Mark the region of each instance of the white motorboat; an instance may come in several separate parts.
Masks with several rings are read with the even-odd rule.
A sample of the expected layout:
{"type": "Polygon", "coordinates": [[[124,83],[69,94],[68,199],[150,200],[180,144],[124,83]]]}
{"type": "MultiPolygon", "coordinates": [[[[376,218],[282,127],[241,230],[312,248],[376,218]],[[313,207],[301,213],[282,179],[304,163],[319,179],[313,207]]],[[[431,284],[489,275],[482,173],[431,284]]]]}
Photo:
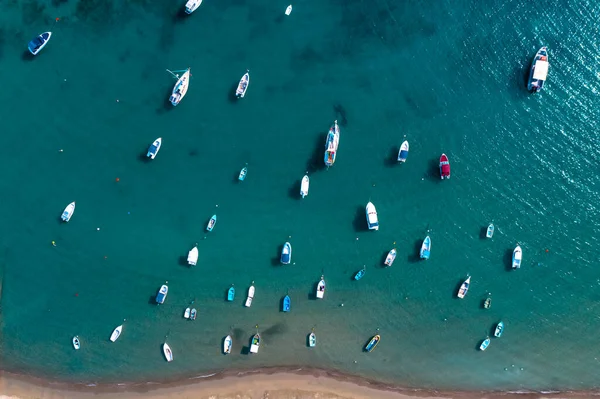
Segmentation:
{"type": "Polygon", "coordinates": [[[300,194],[302,198],[303,198],[308,195],[309,191],[309,179],[308,175],[306,175],[302,178],[301,185],[300,194]]]}
{"type": "Polygon", "coordinates": [[[166,285],[162,285],[157,294],[156,299],[156,303],[159,304],[163,304],[167,296],[168,292],[168,286],[166,285]]]}
{"type": "Polygon", "coordinates": [[[197,315],[197,311],[196,308],[192,308],[191,310],[189,319],[191,320],[195,320],[197,315]]]}
{"type": "Polygon", "coordinates": [[[259,349],[261,338],[260,339],[260,334],[257,332],[253,337],[251,342],[250,353],[257,353],[259,349]]]}
{"type": "Polygon", "coordinates": [[[249,83],[249,72],[247,69],[247,72],[241,78],[235,93],[237,98],[242,98],[245,96],[249,83]]]}
{"type": "Polygon", "coordinates": [[[169,362],[173,361],[173,353],[169,345],[165,342],[163,345],[163,352],[167,362],[169,362]]]}
{"type": "Polygon", "coordinates": [[[290,5],[292,4],[288,5],[287,9],[286,7],[285,15],[288,16],[291,14],[292,10],[292,5],[290,5]]]}
{"type": "Polygon", "coordinates": [[[45,32],[37,36],[28,43],[28,49],[32,55],[36,55],[46,46],[50,39],[52,34],[52,32],[45,32]]]}
{"type": "Polygon", "coordinates": [[[457,294],[457,297],[461,299],[463,299],[467,293],[469,289],[471,280],[471,276],[469,276],[461,285],[457,294]]]}
{"type": "Polygon", "coordinates": [[[251,285],[248,290],[248,295],[245,304],[246,307],[250,307],[252,303],[254,296],[255,293],[255,289],[254,285],[251,285]]]}
{"type": "Polygon", "coordinates": [[[67,205],[67,206],[64,210],[61,216],[61,220],[65,222],[69,222],[74,212],[75,208],[75,202],[71,202],[71,203],[67,205]]]}
{"type": "Polygon", "coordinates": [[[366,206],[366,217],[369,230],[378,230],[379,228],[378,218],[376,209],[372,202],[369,202],[366,206]]]}
{"type": "Polygon", "coordinates": [[[79,336],[74,336],[72,340],[72,343],[75,350],[79,350],[80,348],[80,341],[78,337],[79,336]]]}
{"type": "Polygon", "coordinates": [[[155,159],[156,156],[160,149],[162,141],[162,138],[159,137],[152,143],[148,149],[146,156],[151,159],[155,159]]]}
{"type": "Polygon", "coordinates": [[[185,309],[183,317],[187,319],[191,318],[190,317],[191,312],[191,308],[189,307],[185,309]]]}
{"type": "Polygon", "coordinates": [[[317,285],[316,296],[316,298],[321,299],[323,299],[325,291],[326,286],[324,278],[324,276],[321,276],[321,279],[317,285]]]}
{"type": "Polygon", "coordinates": [[[512,261],[512,268],[515,269],[519,269],[521,265],[522,257],[522,251],[521,246],[517,245],[513,252],[512,261]]]}
{"type": "Polygon", "coordinates": [[[194,266],[197,264],[198,256],[198,249],[196,245],[195,247],[191,249],[188,253],[188,255],[187,259],[188,265],[194,266]]]}
{"type": "Polygon", "coordinates": [[[392,266],[397,254],[397,252],[395,248],[391,249],[386,257],[384,264],[386,266],[392,266]]]}
{"type": "Polygon", "coordinates": [[[232,349],[232,337],[229,335],[228,335],[224,338],[223,345],[223,353],[226,354],[230,354],[232,349]]]}
{"type": "Polygon", "coordinates": [[[124,325],[118,325],[113,331],[111,335],[110,340],[111,342],[115,342],[120,336],[122,332],[123,326],[124,325]]]}
{"type": "Polygon", "coordinates": [[[202,3],[203,0],[188,0],[185,6],[185,12],[186,14],[190,14],[194,12],[202,3]]]}
{"type": "Polygon", "coordinates": [[[186,94],[189,86],[190,72],[190,68],[186,69],[183,74],[184,75],[178,76],[180,75],[175,74],[171,71],[167,70],[169,72],[178,79],[173,88],[172,93],[169,100],[173,106],[177,106],[186,94]]]}
{"type": "Polygon", "coordinates": [[[408,141],[404,141],[401,145],[400,149],[398,153],[397,161],[401,162],[405,162],[408,156],[409,149],[409,145],[408,141]]]}

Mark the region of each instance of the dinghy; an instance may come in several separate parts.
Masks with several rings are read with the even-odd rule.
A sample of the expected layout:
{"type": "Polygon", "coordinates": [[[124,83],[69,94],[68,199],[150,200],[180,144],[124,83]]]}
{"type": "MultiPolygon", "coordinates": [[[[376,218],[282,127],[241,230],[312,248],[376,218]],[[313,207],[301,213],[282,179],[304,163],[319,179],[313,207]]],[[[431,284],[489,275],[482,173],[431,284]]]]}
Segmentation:
{"type": "Polygon", "coordinates": [[[321,276],[321,279],[317,285],[316,296],[317,299],[323,299],[326,285],[325,283],[324,276],[321,276]]]}
{"type": "Polygon", "coordinates": [[[316,345],[316,335],[314,332],[314,328],[313,331],[309,334],[308,339],[309,348],[310,347],[315,347],[316,345]]]}
{"type": "Polygon", "coordinates": [[[292,5],[288,5],[288,6],[285,11],[285,15],[288,16],[291,14],[292,10],[292,5]]]}
{"type": "Polygon", "coordinates": [[[215,213],[210,219],[207,225],[206,230],[211,233],[217,221],[217,217],[215,213]]]}
{"type": "Polygon", "coordinates": [[[239,174],[238,179],[240,181],[244,181],[247,175],[248,171],[248,170],[247,166],[246,166],[242,168],[239,174]]]}
{"type": "Polygon", "coordinates": [[[399,162],[405,162],[407,158],[409,150],[409,145],[408,141],[404,141],[401,145],[398,155],[397,160],[399,162]]]}
{"type": "Polygon", "coordinates": [[[489,345],[491,340],[490,339],[488,336],[481,344],[479,349],[482,351],[485,351],[489,345]]]}
{"type": "Polygon", "coordinates": [[[173,88],[172,93],[169,100],[173,106],[177,106],[184,97],[186,95],[189,85],[190,72],[190,68],[183,71],[174,71],[177,72],[184,72],[181,77],[177,74],[176,74],[171,71],[167,70],[171,74],[178,79],[173,88]]]}
{"type": "Polygon", "coordinates": [[[493,224],[489,224],[489,225],[486,232],[486,238],[492,238],[494,233],[494,226],[493,224]]]}
{"type": "Polygon", "coordinates": [[[233,285],[228,289],[227,298],[228,301],[233,301],[235,297],[235,289],[233,285]]]}
{"type": "Polygon", "coordinates": [[[202,3],[203,0],[188,0],[185,6],[185,13],[189,15],[190,14],[194,12],[202,3]]]}
{"type": "Polygon", "coordinates": [[[548,56],[547,47],[543,47],[538,50],[535,56],[531,66],[530,75],[528,81],[528,90],[534,92],[539,92],[542,88],[547,77],[549,64],[548,61],[548,56]]]}
{"type": "Polygon", "coordinates": [[[197,311],[194,307],[192,310],[191,308],[190,316],[190,320],[195,320],[197,315],[197,311]]]}
{"type": "Polygon", "coordinates": [[[75,202],[71,202],[73,203],[68,204],[66,208],[64,210],[61,216],[61,220],[65,222],[69,222],[74,212],[75,208],[75,202]]]}
{"type": "Polygon", "coordinates": [[[504,329],[504,323],[501,321],[497,324],[494,334],[495,337],[501,337],[502,334],[504,329]]]}
{"type": "Polygon", "coordinates": [[[120,336],[123,328],[123,325],[118,325],[113,331],[111,335],[110,340],[111,342],[115,342],[120,336]]]}
{"type": "Polygon", "coordinates": [[[420,251],[420,258],[428,260],[430,256],[431,240],[429,236],[426,236],[424,240],[423,241],[420,251]]]}
{"type": "Polygon", "coordinates": [[[391,250],[390,250],[385,260],[384,265],[389,267],[390,265],[391,267],[396,257],[397,253],[396,249],[395,248],[391,250]]]}
{"type": "Polygon", "coordinates": [[[291,244],[288,242],[286,242],[283,247],[281,252],[280,261],[283,264],[290,264],[291,260],[292,250],[291,244]]]}
{"type": "Polygon", "coordinates": [[[457,294],[458,298],[464,298],[468,291],[470,284],[471,277],[469,276],[461,285],[457,294]]]}
{"type": "Polygon", "coordinates": [[[157,304],[163,304],[165,300],[168,293],[168,286],[166,285],[162,285],[157,294],[156,299],[157,304]]]}
{"type": "Polygon", "coordinates": [[[183,317],[187,319],[191,318],[190,317],[191,312],[191,308],[189,307],[185,309],[183,317]]]}
{"type": "Polygon", "coordinates": [[[366,271],[366,264],[362,269],[357,272],[354,277],[355,280],[360,280],[365,275],[366,271]]]}
{"type": "Polygon", "coordinates": [[[253,337],[251,341],[250,352],[251,353],[257,353],[259,349],[261,339],[259,333],[257,332],[253,337]]]}
{"type": "Polygon", "coordinates": [[[290,312],[291,304],[291,299],[288,294],[283,298],[282,305],[282,311],[285,312],[290,312]]]}
{"type": "Polygon", "coordinates": [[[487,298],[486,298],[483,304],[483,306],[485,309],[489,309],[491,306],[491,298],[489,297],[487,298]]]}
{"type": "Polygon", "coordinates": [[[365,347],[365,351],[367,352],[371,352],[378,344],[380,340],[380,335],[375,335],[369,342],[365,347]]]}
{"type": "Polygon", "coordinates": [[[377,212],[375,207],[372,202],[369,202],[366,206],[366,218],[369,230],[379,230],[379,226],[377,212]]]}
{"type": "Polygon", "coordinates": [[[228,335],[224,338],[223,345],[223,353],[226,354],[230,354],[232,349],[232,337],[229,335],[228,335]]]}
{"type": "Polygon", "coordinates": [[[245,96],[249,83],[249,72],[247,69],[247,72],[241,78],[235,93],[237,98],[242,98],[245,96]]]}
{"type": "Polygon", "coordinates": [[[515,269],[519,269],[521,265],[522,256],[522,252],[521,248],[518,244],[513,252],[512,259],[512,268],[515,269]]]}
{"type": "Polygon", "coordinates": [[[309,179],[308,175],[306,175],[302,178],[301,185],[300,194],[302,198],[303,198],[308,195],[309,191],[309,179]]]}
{"type": "Polygon", "coordinates": [[[80,341],[78,337],[79,336],[74,336],[72,340],[72,343],[75,350],[79,350],[80,348],[80,341]]]}
{"type": "Polygon", "coordinates": [[[155,159],[156,156],[160,149],[162,141],[162,138],[157,138],[150,146],[147,152],[146,156],[151,159],[155,159]]]}
{"type": "Polygon", "coordinates": [[[325,166],[329,167],[333,165],[336,159],[336,155],[339,144],[340,132],[337,122],[335,119],[334,123],[329,130],[326,140],[326,144],[325,145],[326,149],[324,157],[325,166]]]}
{"type": "Polygon", "coordinates": [[[167,362],[169,362],[173,361],[173,354],[171,349],[169,345],[165,342],[163,345],[163,352],[167,362]]]}
{"type": "Polygon", "coordinates": [[[28,44],[28,48],[29,52],[33,55],[37,55],[47,44],[51,38],[52,32],[45,32],[41,34],[32,39],[28,44]]]}
{"type": "Polygon", "coordinates": [[[440,175],[441,179],[449,179],[450,177],[450,164],[448,158],[445,154],[442,154],[439,161],[440,175]]]}
{"type": "Polygon", "coordinates": [[[198,249],[195,245],[195,247],[191,249],[188,253],[188,257],[187,258],[188,265],[194,266],[197,264],[198,256],[198,249]]]}
{"type": "Polygon", "coordinates": [[[248,290],[248,293],[247,298],[245,304],[246,307],[250,307],[252,303],[254,296],[255,293],[255,289],[254,285],[251,285],[248,290]]]}

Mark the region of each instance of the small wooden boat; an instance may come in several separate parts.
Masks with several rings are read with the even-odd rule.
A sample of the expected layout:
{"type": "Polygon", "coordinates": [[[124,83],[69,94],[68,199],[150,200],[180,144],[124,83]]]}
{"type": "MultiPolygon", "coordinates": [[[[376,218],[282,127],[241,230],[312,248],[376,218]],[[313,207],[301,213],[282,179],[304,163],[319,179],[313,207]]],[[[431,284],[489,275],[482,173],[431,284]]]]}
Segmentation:
{"type": "Polygon", "coordinates": [[[380,340],[380,335],[374,335],[376,336],[372,337],[368,344],[365,347],[365,351],[367,352],[371,352],[378,344],[380,340]]]}
{"type": "Polygon", "coordinates": [[[185,309],[183,317],[187,319],[189,319],[191,314],[191,307],[189,307],[185,309]]]}
{"type": "Polygon", "coordinates": [[[245,304],[246,307],[250,307],[252,303],[254,296],[255,293],[255,289],[254,285],[251,285],[248,290],[248,293],[247,298],[245,304]]]}
{"type": "Polygon", "coordinates": [[[197,311],[194,307],[192,310],[191,308],[190,316],[190,320],[195,320],[197,315],[197,311]]]}
{"type": "Polygon", "coordinates": [[[292,10],[292,5],[288,5],[287,9],[286,7],[285,15],[288,16],[291,14],[292,10]]]}
{"type": "Polygon", "coordinates": [[[442,154],[439,161],[440,175],[441,179],[449,179],[450,177],[450,164],[448,158],[446,154],[442,154]]]}
{"type": "Polygon", "coordinates": [[[169,99],[173,106],[177,106],[179,104],[186,94],[189,86],[190,72],[190,68],[183,71],[174,71],[177,72],[184,72],[181,77],[177,74],[172,71],[166,70],[170,73],[176,78],[178,79],[173,88],[172,93],[169,99]]]}
{"type": "Polygon", "coordinates": [[[489,224],[489,225],[486,232],[486,238],[492,238],[494,233],[494,226],[493,224],[489,224]]]}
{"type": "Polygon", "coordinates": [[[489,297],[487,298],[486,298],[483,304],[483,306],[485,309],[489,309],[491,306],[491,298],[489,297]]]}
{"type": "Polygon", "coordinates": [[[481,344],[479,349],[482,351],[485,351],[489,345],[491,340],[490,339],[488,336],[481,344]]]}
{"type": "Polygon", "coordinates": [[[365,209],[366,211],[366,217],[367,223],[369,230],[379,230],[378,216],[377,213],[376,209],[372,202],[368,202],[365,209]]]}
{"type": "Polygon", "coordinates": [[[249,70],[247,70],[247,72],[241,78],[235,93],[237,98],[242,98],[245,96],[249,83],[249,70]]]}
{"type": "Polygon", "coordinates": [[[428,260],[430,256],[431,242],[430,236],[426,236],[424,240],[423,241],[420,251],[420,258],[428,260]]]}
{"type": "Polygon", "coordinates": [[[79,350],[80,348],[80,341],[77,335],[72,338],[72,343],[75,350],[79,350]]]}
{"type": "Polygon", "coordinates": [[[198,256],[198,249],[196,245],[195,247],[191,249],[188,253],[188,255],[187,259],[188,265],[194,266],[197,264],[198,256]]]}
{"type": "Polygon", "coordinates": [[[226,354],[230,354],[232,349],[232,337],[229,335],[228,335],[224,338],[223,345],[223,353],[226,354]]]}
{"type": "Polygon", "coordinates": [[[300,194],[302,198],[303,198],[308,195],[309,191],[309,179],[308,175],[306,175],[302,178],[301,185],[300,194]]]}
{"type": "Polygon", "coordinates": [[[538,50],[533,60],[528,81],[528,90],[534,92],[539,92],[543,87],[544,83],[547,78],[548,70],[549,66],[548,59],[548,54],[547,47],[544,46],[538,50]]]}
{"type": "Polygon", "coordinates": [[[329,131],[326,139],[324,161],[327,167],[329,167],[333,165],[336,159],[336,155],[339,144],[340,132],[337,122],[337,120],[335,120],[329,131]]]}
{"type": "Polygon", "coordinates": [[[73,203],[68,204],[64,210],[61,216],[61,220],[65,222],[69,222],[74,212],[75,208],[75,202],[71,202],[73,203]]]}
{"type": "Polygon", "coordinates": [[[212,231],[217,221],[217,217],[216,214],[212,216],[209,221],[206,228],[207,231],[210,232],[212,231]]]}
{"type": "Polygon", "coordinates": [[[395,248],[391,250],[390,250],[385,260],[384,265],[389,267],[390,265],[391,267],[396,257],[397,253],[396,249],[395,248]]]}
{"type": "Polygon", "coordinates": [[[169,362],[173,361],[173,354],[171,349],[169,345],[165,342],[163,345],[163,352],[167,362],[169,362]]]}
{"type": "Polygon", "coordinates": [[[185,13],[189,15],[190,14],[194,12],[202,3],[203,0],[188,0],[185,6],[185,13]]]}
{"type": "Polygon", "coordinates": [[[366,271],[366,266],[364,266],[363,269],[360,270],[355,274],[354,279],[356,280],[360,280],[365,275],[366,271]]]}
{"type": "Polygon", "coordinates": [[[257,332],[253,337],[251,341],[250,352],[251,353],[257,353],[259,349],[261,341],[260,334],[257,332]]]}
{"type": "Polygon", "coordinates": [[[168,293],[168,286],[166,285],[162,285],[157,294],[156,299],[157,304],[163,304],[165,300],[168,293]]]}
{"type": "Polygon", "coordinates": [[[326,285],[323,274],[321,277],[321,279],[317,285],[316,296],[317,299],[323,299],[325,291],[326,285]]]}
{"type": "Polygon", "coordinates": [[[401,145],[398,155],[397,160],[399,162],[405,162],[407,158],[409,150],[409,145],[408,141],[404,141],[401,145]]]}
{"type": "Polygon", "coordinates": [[[292,250],[291,244],[287,241],[283,246],[281,253],[280,260],[281,264],[290,264],[291,260],[292,250]]]}
{"type": "Polygon", "coordinates": [[[120,336],[122,332],[123,326],[124,325],[118,325],[113,331],[111,335],[110,340],[111,342],[115,342],[120,336]]]}
{"type": "Polygon", "coordinates": [[[29,52],[33,55],[37,55],[47,44],[51,38],[52,32],[45,32],[41,34],[32,39],[28,44],[28,48],[29,52]]]}
{"type": "Polygon", "coordinates": [[[285,312],[290,312],[291,306],[291,299],[288,294],[283,298],[282,305],[282,311],[285,312]]]}
{"type": "Polygon", "coordinates": [[[461,285],[457,294],[458,298],[465,298],[463,297],[467,294],[470,284],[471,277],[469,276],[461,285]]]}
{"type": "Polygon", "coordinates": [[[521,265],[522,257],[522,251],[521,246],[517,245],[513,252],[512,259],[512,268],[515,269],[519,269],[521,265]]]}
{"type": "Polygon", "coordinates": [[[159,137],[152,143],[148,149],[146,156],[151,159],[155,159],[155,158],[161,147],[162,142],[162,138],[159,137]]]}
{"type": "Polygon", "coordinates": [[[228,289],[227,298],[228,301],[233,301],[235,297],[235,289],[233,285],[228,289]]]}
{"type": "Polygon", "coordinates": [[[497,324],[494,334],[495,337],[501,337],[502,334],[504,329],[504,323],[501,321],[497,324]]]}
{"type": "Polygon", "coordinates": [[[309,347],[315,347],[316,345],[316,335],[314,332],[314,328],[313,331],[309,334],[308,339],[308,343],[309,347]]]}
{"type": "Polygon", "coordinates": [[[239,181],[244,181],[247,175],[248,171],[247,165],[240,170],[240,172],[238,178],[239,181]]]}

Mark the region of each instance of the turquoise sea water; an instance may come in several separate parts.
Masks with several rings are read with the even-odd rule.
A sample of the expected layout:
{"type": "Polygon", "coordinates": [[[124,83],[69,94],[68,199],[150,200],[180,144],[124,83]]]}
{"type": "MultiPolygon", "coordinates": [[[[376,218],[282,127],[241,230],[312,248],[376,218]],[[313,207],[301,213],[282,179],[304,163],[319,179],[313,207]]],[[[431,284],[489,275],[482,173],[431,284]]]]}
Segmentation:
{"type": "Polygon", "coordinates": [[[282,15],[288,3],[268,0],[205,1],[192,16],[180,15],[185,1],[50,0],[0,2],[0,59],[4,73],[0,94],[2,227],[1,357],[5,369],[64,381],[104,383],[174,379],[223,370],[292,365],[330,368],[407,386],[452,389],[585,389],[597,386],[599,309],[598,227],[598,46],[595,40],[600,9],[596,3],[508,1],[408,2],[385,0],[300,0],[289,17],[282,15]],[[551,65],[547,85],[539,95],[529,95],[523,87],[531,59],[541,45],[548,45],[551,65]],[[193,76],[187,96],[176,109],[166,102],[175,80],[164,70],[191,67],[193,76]],[[325,171],[322,161],[326,131],[335,118],[341,123],[341,139],[336,165],[325,171]],[[36,34],[52,28],[52,42],[34,59],[25,54],[27,42],[36,34]],[[364,205],[370,200],[377,206],[381,227],[378,232],[365,231],[364,205]],[[500,319],[506,324],[505,334],[482,353],[476,349],[500,319]],[[246,68],[252,77],[246,98],[236,102],[231,94],[246,68]],[[440,183],[436,165],[442,151],[450,157],[453,178],[440,183]],[[264,341],[258,355],[243,354],[258,323],[264,341]],[[429,230],[432,240],[431,260],[418,262],[418,245],[429,230]],[[523,268],[510,272],[510,255],[517,242],[523,247],[523,268]],[[163,146],[154,162],[142,160],[149,143],[162,136],[163,146]],[[288,240],[293,244],[293,265],[279,265],[280,246],[288,240]],[[69,224],[57,221],[65,205],[76,200],[78,209],[69,224]],[[405,165],[395,163],[398,147],[405,138],[410,142],[410,155],[405,165]],[[383,339],[375,351],[366,355],[361,349],[378,328],[383,339]],[[299,181],[307,170],[312,178],[309,197],[299,200],[299,181]],[[197,267],[187,268],[184,258],[196,242],[201,252],[197,267]],[[152,304],[156,291],[167,280],[170,290],[164,306],[152,304]],[[324,301],[311,299],[321,273],[328,283],[324,301]],[[465,300],[455,299],[457,287],[470,274],[472,286],[465,300]],[[200,314],[195,322],[186,321],[181,314],[193,299],[200,314]],[[222,338],[230,332],[235,337],[232,355],[220,354],[222,338]],[[399,254],[392,268],[381,268],[386,252],[396,246],[399,254]],[[255,280],[256,295],[251,309],[243,307],[246,289],[255,280]],[[160,349],[166,335],[176,360],[167,364],[160,349]],[[127,318],[120,340],[109,343],[110,332],[127,318]],[[497,225],[493,240],[480,238],[489,221],[497,225]],[[280,313],[281,298],[289,292],[293,311],[280,313]],[[206,221],[216,212],[219,220],[213,232],[205,234],[206,221]],[[306,336],[315,327],[318,347],[306,348],[306,336]],[[231,283],[238,289],[234,304],[224,300],[231,283]],[[238,184],[237,173],[248,162],[247,181],[238,184]],[[366,264],[367,275],[357,283],[351,276],[366,264]],[[491,291],[492,308],[484,311],[480,304],[491,291]],[[70,338],[81,337],[82,350],[74,352],[70,338]]]}

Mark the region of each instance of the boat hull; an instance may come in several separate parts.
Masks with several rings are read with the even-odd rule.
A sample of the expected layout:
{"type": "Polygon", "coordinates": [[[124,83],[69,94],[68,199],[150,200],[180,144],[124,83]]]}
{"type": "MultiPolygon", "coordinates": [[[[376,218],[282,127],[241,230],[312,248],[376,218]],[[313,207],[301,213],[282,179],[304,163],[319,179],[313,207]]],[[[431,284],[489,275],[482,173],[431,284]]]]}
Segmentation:
{"type": "Polygon", "coordinates": [[[420,258],[425,260],[429,259],[430,256],[431,240],[429,236],[427,236],[424,240],[421,247],[420,254],[420,258]]]}
{"type": "Polygon", "coordinates": [[[305,175],[302,180],[301,182],[301,186],[300,193],[301,197],[304,198],[308,195],[309,191],[309,179],[308,175],[305,175]]]}
{"type": "Polygon", "coordinates": [[[317,285],[316,296],[317,299],[323,299],[326,286],[324,279],[322,278],[317,285]]]}
{"type": "Polygon", "coordinates": [[[501,320],[501,322],[499,322],[495,329],[494,336],[499,338],[500,336],[501,338],[504,328],[504,324],[501,320]]]}
{"type": "Polygon", "coordinates": [[[529,91],[535,93],[541,91],[547,78],[548,68],[549,67],[548,60],[548,56],[547,47],[542,47],[536,54],[532,63],[531,67],[527,86],[529,91]]]}
{"type": "Polygon", "coordinates": [[[250,353],[258,353],[258,352],[260,345],[260,336],[259,334],[255,334],[251,340],[250,353]]]}
{"type": "Polygon", "coordinates": [[[216,224],[217,220],[217,216],[215,215],[213,215],[207,224],[206,230],[209,232],[212,232],[216,224]]]}
{"type": "Polygon", "coordinates": [[[468,277],[461,285],[457,294],[457,297],[461,299],[463,299],[467,293],[469,289],[470,285],[470,281],[471,277],[468,277]]]}
{"type": "Polygon", "coordinates": [[[112,342],[116,342],[116,340],[120,337],[122,330],[123,326],[121,325],[114,329],[111,335],[110,340],[112,342]]]}
{"type": "Polygon", "coordinates": [[[251,307],[253,299],[255,292],[255,287],[253,286],[251,286],[248,291],[248,295],[245,304],[246,307],[251,307]]]}
{"type": "Polygon", "coordinates": [[[80,348],[80,342],[77,336],[72,338],[72,343],[75,350],[79,350],[80,348]]]}
{"type": "Polygon", "coordinates": [[[376,336],[372,337],[368,344],[366,345],[364,350],[367,352],[369,352],[373,351],[380,341],[380,335],[374,335],[376,336]]]}
{"type": "Polygon", "coordinates": [[[396,249],[391,249],[385,259],[384,265],[389,267],[390,265],[391,267],[396,257],[397,253],[396,249]]]}
{"type": "Polygon", "coordinates": [[[308,337],[308,341],[309,347],[315,347],[316,345],[316,336],[314,332],[312,333],[310,333],[308,337]]]}
{"type": "Polygon", "coordinates": [[[490,224],[487,229],[486,232],[486,238],[492,238],[494,233],[494,225],[492,224],[490,224]]]}
{"type": "Polygon", "coordinates": [[[223,343],[223,353],[226,354],[230,354],[232,349],[232,337],[229,335],[225,337],[223,343]]]}
{"type": "Polygon", "coordinates": [[[157,155],[161,147],[162,142],[162,138],[158,138],[151,144],[147,152],[146,156],[151,159],[155,159],[156,155],[157,155]]]}
{"type": "Polygon", "coordinates": [[[71,218],[74,213],[75,207],[76,206],[75,202],[72,202],[65,208],[61,216],[61,220],[65,222],[69,222],[71,218]]]}
{"type": "Polygon", "coordinates": [[[169,362],[173,361],[173,353],[170,347],[167,343],[164,343],[163,346],[163,353],[167,362],[169,362]]]}
{"type": "Polygon", "coordinates": [[[518,269],[521,267],[522,257],[522,250],[520,246],[518,246],[514,249],[512,259],[512,268],[514,269],[518,269]]]}
{"type": "Polygon", "coordinates": [[[185,7],[185,13],[189,15],[190,14],[191,14],[196,10],[197,10],[200,5],[201,5],[203,0],[188,0],[185,7]]]}
{"type": "Polygon", "coordinates": [[[333,125],[330,129],[327,136],[325,146],[326,149],[324,157],[324,162],[327,167],[331,166],[335,163],[337,151],[339,144],[340,132],[339,127],[336,120],[333,125]]]}
{"type": "Polygon", "coordinates": [[[156,299],[157,304],[163,304],[165,300],[168,293],[168,286],[164,285],[162,285],[157,294],[156,299]]]}
{"type": "Polygon", "coordinates": [[[398,154],[397,161],[400,162],[405,162],[408,156],[409,150],[409,146],[408,141],[404,141],[401,146],[398,154]]]}
{"type": "Polygon", "coordinates": [[[243,167],[245,168],[242,168],[239,174],[238,179],[240,181],[244,181],[246,177],[247,173],[247,167],[243,167]]]}
{"type": "Polygon", "coordinates": [[[173,106],[177,106],[185,96],[187,92],[189,86],[190,68],[188,68],[183,75],[179,78],[174,86],[172,91],[172,95],[170,96],[169,100],[173,106]]]}
{"type": "Polygon", "coordinates": [[[37,36],[28,43],[28,49],[31,54],[35,56],[36,55],[47,45],[52,35],[52,32],[45,32],[37,36]]]}
{"type": "Polygon", "coordinates": [[[228,291],[227,298],[228,301],[233,301],[235,297],[235,291],[234,287],[230,287],[228,291]]]}
{"type": "Polygon", "coordinates": [[[291,306],[291,298],[287,295],[283,298],[282,307],[282,311],[285,312],[290,312],[291,306]]]}
{"type": "Polygon", "coordinates": [[[480,348],[481,351],[485,351],[489,345],[490,344],[490,340],[491,339],[487,338],[481,343],[480,348]]]}
{"type": "Polygon", "coordinates": [[[441,179],[449,179],[451,175],[450,163],[449,162],[448,157],[444,154],[442,154],[439,161],[440,175],[441,179]]]}
{"type": "Polygon", "coordinates": [[[189,266],[194,266],[197,264],[198,256],[198,249],[197,247],[193,247],[188,253],[187,261],[189,266]]]}
{"type": "Polygon", "coordinates": [[[375,230],[375,231],[379,230],[378,215],[375,207],[370,201],[366,206],[365,210],[366,214],[366,218],[369,231],[370,230],[375,230]]]}
{"type": "Polygon", "coordinates": [[[292,251],[291,243],[287,242],[283,246],[280,258],[280,262],[285,265],[290,264],[291,261],[292,251]]]}
{"type": "Polygon", "coordinates": [[[249,83],[249,73],[247,72],[241,78],[235,93],[237,98],[242,98],[245,96],[249,83]]]}

